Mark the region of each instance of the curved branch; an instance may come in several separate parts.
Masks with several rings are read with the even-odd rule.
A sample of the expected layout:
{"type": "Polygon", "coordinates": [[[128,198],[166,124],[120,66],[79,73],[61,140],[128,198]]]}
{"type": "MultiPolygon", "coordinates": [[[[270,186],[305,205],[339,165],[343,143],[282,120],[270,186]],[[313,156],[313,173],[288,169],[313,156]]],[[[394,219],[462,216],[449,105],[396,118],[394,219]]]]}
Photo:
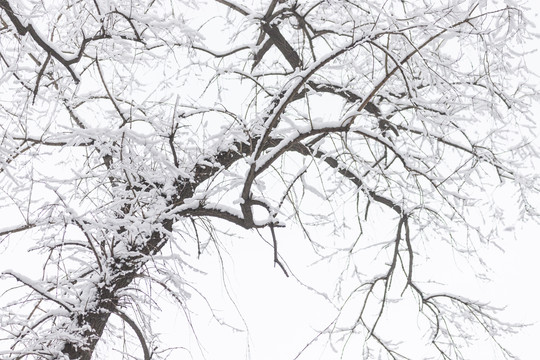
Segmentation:
{"type": "Polygon", "coordinates": [[[147,345],[146,340],[142,332],[135,322],[134,320],[133,320],[123,312],[118,309],[116,309],[112,312],[121,318],[121,319],[129,325],[136,334],[142,347],[144,356],[144,360],[149,360],[151,359],[151,355],[147,345]]]}
{"type": "Polygon", "coordinates": [[[221,58],[229,56],[241,51],[246,50],[252,49],[248,46],[243,46],[228,51],[220,52],[219,53],[208,49],[193,45],[191,47],[192,49],[202,51],[211,55],[217,58],[221,58]]]}

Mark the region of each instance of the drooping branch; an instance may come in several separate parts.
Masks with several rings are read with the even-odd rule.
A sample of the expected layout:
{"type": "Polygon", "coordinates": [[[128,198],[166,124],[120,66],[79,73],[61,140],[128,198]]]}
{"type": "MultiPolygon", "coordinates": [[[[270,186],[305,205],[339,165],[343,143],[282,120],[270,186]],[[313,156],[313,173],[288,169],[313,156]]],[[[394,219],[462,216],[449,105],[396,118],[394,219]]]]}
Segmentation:
{"type": "Polygon", "coordinates": [[[114,312],[117,315],[132,328],[140,342],[143,352],[144,360],[151,360],[151,354],[148,347],[145,337],[139,326],[137,326],[136,322],[119,309],[115,309],[114,312]]]}

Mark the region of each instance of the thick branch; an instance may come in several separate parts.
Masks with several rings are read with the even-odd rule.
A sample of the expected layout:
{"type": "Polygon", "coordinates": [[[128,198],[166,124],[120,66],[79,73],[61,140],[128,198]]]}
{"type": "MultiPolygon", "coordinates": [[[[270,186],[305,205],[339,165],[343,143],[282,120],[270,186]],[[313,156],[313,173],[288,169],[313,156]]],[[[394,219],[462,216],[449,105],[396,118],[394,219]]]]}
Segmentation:
{"type": "Polygon", "coordinates": [[[29,33],[33,39],[47,54],[51,55],[65,67],[69,72],[77,84],[80,80],[79,77],[71,67],[71,65],[79,60],[72,59],[68,60],[62,54],[51,47],[47,41],[41,37],[35,29],[32,24],[24,25],[20,19],[16,16],[11,6],[7,0],[0,0],[0,6],[6,13],[12,22],[16,29],[19,35],[23,36],[29,33]]]}

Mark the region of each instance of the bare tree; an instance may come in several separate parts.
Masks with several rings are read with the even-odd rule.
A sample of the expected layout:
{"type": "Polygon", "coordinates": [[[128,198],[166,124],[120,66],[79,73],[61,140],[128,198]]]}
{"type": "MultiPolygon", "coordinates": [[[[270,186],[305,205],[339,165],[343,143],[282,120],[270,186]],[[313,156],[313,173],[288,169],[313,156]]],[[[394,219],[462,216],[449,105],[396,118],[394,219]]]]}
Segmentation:
{"type": "Polygon", "coordinates": [[[412,358],[403,341],[414,341],[388,329],[398,326],[389,314],[399,308],[412,313],[426,359],[468,359],[475,344],[490,340],[489,350],[511,359],[499,336],[514,327],[497,319],[491,307],[441,282],[429,269],[437,265],[436,252],[447,252],[481,274],[483,249],[497,245],[505,211],[490,196],[497,188],[512,192],[518,219],[537,216],[531,203],[539,193],[535,176],[528,168],[536,156],[531,145],[530,97],[536,93],[529,85],[523,55],[528,34],[523,11],[518,4],[479,4],[469,1],[351,0],[177,1],[134,0],[0,1],[1,131],[0,203],[10,219],[0,227],[1,242],[7,249],[28,245],[42,257],[40,279],[14,271],[4,271],[1,316],[0,355],[1,359],[107,359],[95,347],[106,336],[124,336],[111,323],[117,317],[138,340],[136,359],[166,358],[168,345],[160,345],[151,324],[156,292],[165,293],[189,312],[188,293],[197,293],[197,284],[188,285],[189,270],[225,236],[228,223],[269,240],[276,269],[313,289],[335,306],[335,319],[308,344],[299,343],[297,358],[318,341],[326,341],[341,352],[361,342],[356,358],[412,358]],[[296,275],[294,261],[306,254],[278,252],[289,230],[299,229],[318,257],[340,268],[333,293],[296,275]]]}

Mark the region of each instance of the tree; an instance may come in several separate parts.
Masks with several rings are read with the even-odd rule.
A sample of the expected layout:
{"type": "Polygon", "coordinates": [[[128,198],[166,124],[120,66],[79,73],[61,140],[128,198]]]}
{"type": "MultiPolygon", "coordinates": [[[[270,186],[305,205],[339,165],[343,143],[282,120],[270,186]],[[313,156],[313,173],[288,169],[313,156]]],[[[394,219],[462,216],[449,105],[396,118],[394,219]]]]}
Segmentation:
{"type": "Polygon", "coordinates": [[[537,158],[531,143],[534,125],[529,109],[535,90],[529,84],[523,56],[529,35],[522,7],[513,1],[483,4],[454,0],[420,3],[416,1],[294,1],[290,0],[232,1],[79,0],[75,1],[1,0],[0,60],[2,69],[0,201],[9,220],[0,231],[4,248],[27,246],[39,253],[41,277],[36,278],[10,269],[2,273],[2,299],[0,354],[3,359],[88,359],[108,358],[95,349],[102,340],[126,334],[113,324],[119,320],[138,341],[135,358],[166,358],[168,345],[160,345],[151,322],[158,300],[165,296],[189,311],[189,294],[198,294],[197,285],[188,282],[199,256],[219,260],[221,241],[231,237],[231,225],[270,242],[274,264],[283,276],[293,276],[335,306],[335,317],[308,345],[299,343],[298,359],[305,355],[302,349],[324,340],[343,353],[361,344],[355,358],[403,358],[466,359],[486,343],[503,358],[512,357],[499,338],[512,328],[474,295],[462,294],[430,270],[440,264],[442,251],[454,257],[453,266],[467,265],[480,277],[484,250],[497,245],[506,221],[536,218],[537,180],[529,165],[537,158]],[[337,280],[332,292],[295,274],[295,260],[317,255],[337,280]],[[301,231],[313,254],[280,252],[294,228],[301,231]],[[416,321],[406,331],[392,332],[395,311],[407,311],[416,321]],[[514,204],[504,210],[491,194],[509,194],[514,204]],[[412,355],[406,343],[420,345],[423,355],[412,355]]]}

